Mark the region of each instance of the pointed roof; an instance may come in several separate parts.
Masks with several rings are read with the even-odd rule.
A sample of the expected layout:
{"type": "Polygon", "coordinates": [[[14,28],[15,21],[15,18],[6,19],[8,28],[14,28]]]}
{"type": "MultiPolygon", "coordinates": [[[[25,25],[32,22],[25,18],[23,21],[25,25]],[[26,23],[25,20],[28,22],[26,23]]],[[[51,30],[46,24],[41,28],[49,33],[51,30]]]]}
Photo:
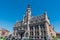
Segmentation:
{"type": "Polygon", "coordinates": [[[8,32],[9,32],[9,31],[3,28],[0,28],[0,31],[4,30],[8,32]]]}
{"type": "Polygon", "coordinates": [[[60,32],[55,33],[58,34],[60,34],[60,32]]]}

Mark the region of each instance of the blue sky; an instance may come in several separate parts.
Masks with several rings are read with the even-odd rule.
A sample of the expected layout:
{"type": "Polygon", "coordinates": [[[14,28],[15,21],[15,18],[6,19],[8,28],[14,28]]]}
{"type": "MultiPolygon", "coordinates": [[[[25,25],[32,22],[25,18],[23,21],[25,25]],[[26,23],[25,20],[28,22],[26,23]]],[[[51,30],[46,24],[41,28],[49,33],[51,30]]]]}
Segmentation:
{"type": "Polygon", "coordinates": [[[12,33],[14,25],[16,22],[16,20],[22,20],[23,16],[24,15],[28,4],[30,4],[33,17],[34,16],[39,16],[37,15],[43,14],[44,10],[45,11],[49,12],[47,13],[51,23],[54,27],[56,31],[56,32],[60,32],[59,28],[60,30],[60,0],[0,0],[0,27],[4,28],[8,30],[12,33]]]}

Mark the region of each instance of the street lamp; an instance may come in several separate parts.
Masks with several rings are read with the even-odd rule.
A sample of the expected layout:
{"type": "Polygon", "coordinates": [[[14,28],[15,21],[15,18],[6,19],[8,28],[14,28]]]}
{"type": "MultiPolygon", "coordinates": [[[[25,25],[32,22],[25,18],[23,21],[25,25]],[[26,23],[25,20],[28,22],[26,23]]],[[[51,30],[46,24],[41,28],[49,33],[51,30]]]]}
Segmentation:
{"type": "Polygon", "coordinates": [[[18,34],[20,34],[20,38],[21,36],[20,40],[21,40],[25,32],[25,30],[20,30],[19,29],[18,34]]]}

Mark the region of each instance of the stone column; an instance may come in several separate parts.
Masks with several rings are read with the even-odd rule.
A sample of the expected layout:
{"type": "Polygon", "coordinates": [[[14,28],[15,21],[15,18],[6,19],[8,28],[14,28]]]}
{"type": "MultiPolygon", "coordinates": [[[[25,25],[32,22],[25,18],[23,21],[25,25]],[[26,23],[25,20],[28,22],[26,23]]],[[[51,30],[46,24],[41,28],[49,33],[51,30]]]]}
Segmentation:
{"type": "Polygon", "coordinates": [[[45,29],[46,33],[46,39],[49,40],[49,35],[50,37],[49,32],[49,27],[47,23],[45,23],[45,26],[44,24],[46,31],[45,29]]]}
{"type": "Polygon", "coordinates": [[[35,40],[35,27],[33,25],[33,28],[34,38],[35,40]]]}
{"type": "Polygon", "coordinates": [[[28,34],[28,38],[29,40],[30,32],[29,23],[28,25],[27,23],[27,27],[28,31],[27,29],[28,34]]]}
{"type": "Polygon", "coordinates": [[[41,35],[42,33],[43,35],[40,36],[42,36],[42,40],[44,40],[44,31],[43,27],[43,25],[41,29],[42,31],[41,35]]]}
{"type": "Polygon", "coordinates": [[[39,39],[41,39],[41,29],[39,24],[39,39]]]}

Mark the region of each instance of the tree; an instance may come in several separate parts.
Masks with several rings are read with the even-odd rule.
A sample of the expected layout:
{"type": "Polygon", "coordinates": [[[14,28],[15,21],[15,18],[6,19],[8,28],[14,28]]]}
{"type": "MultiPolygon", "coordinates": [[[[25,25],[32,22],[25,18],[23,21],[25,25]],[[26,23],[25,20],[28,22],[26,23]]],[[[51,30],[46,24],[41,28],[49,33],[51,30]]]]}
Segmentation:
{"type": "Polygon", "coordinates": [[[54,40],[58,40],[58,37],[56,36],[52,36],[52,37],[54,40]]]}
{"type": "Polygon", "coordinates": [[[0,40],[6,40],[6,38],[2,37],[0,37],[0,40]]]}

